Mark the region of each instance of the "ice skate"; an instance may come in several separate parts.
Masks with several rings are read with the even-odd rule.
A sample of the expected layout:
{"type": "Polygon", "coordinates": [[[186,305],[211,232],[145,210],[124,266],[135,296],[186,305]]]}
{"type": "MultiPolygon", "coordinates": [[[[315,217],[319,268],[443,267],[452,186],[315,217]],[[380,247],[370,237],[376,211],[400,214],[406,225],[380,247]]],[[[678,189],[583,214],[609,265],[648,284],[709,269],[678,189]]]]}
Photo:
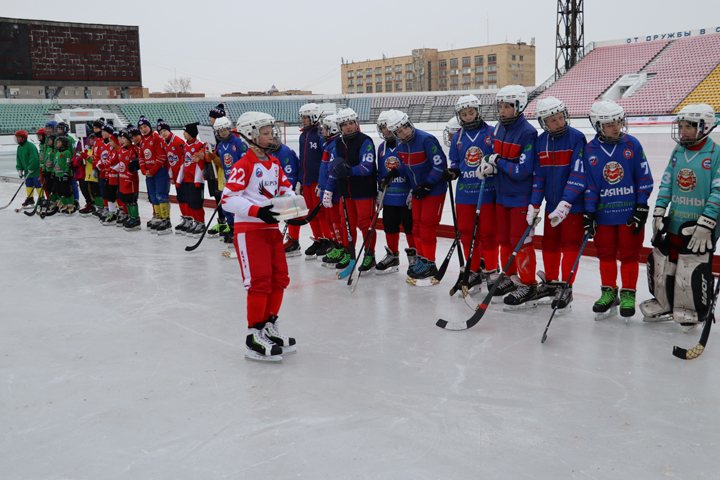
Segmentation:
{"type": "Polygon", "coordinates": [[[280,355],[282,352],[282,347],[269,340],[265,335],[265,321],[254,327],[248,329],[248,334],[246,338],[246,346],[245,359],[267,362],[282,362],[282,358],[280,355]]]}
{"type": "Polygon", "coordinates": [[[537,288],[537,283],[529,285],[522,285],[518,287],[504,298],[504,306],[503,311],[510,311],[523,310],[538,307],[538,301],[536,300],[537,288]]]}
{"type": "Polygon", "coordinates": [[[314,260],[317,256],[318,252],[322,246],[325,239],[317,239],[310,237],[313,242],[310,247],[307,248],[304,253],[305,257],[305,260],[314,260]]]}
{"type": "Polygon", "coordinates": [[[103,226],[111,226],[115,225],[117,220],[117,216],[115,212],[113,212],[108,214],[108,215],[103,222],[102,221],[103,226]]]}
{"type": "Polygon", "coordinates": [[[156,233],[159,235],[166,235],[172,233],[173,230],[171,222],[169,219],[164,219],[157,225],[156,229],[156,233]]]}
{"type": "Polygon", "coordinates": [[[182,216],[182,219],[180,224],[176,225],[174,230],[176,235],[177,234],[181,234],[180,235],[184,234],[184,233],[188,226],[189,222],[191,219],[190,217],[182,216]]]}
{"type": "MultiPolygon", "coordinates": [[[[517,290],[518,287],[512,279],[506,276],[500,281],[500,282],[491,299],[492,303],[504,303],[503,298],[504,296],[517,290]]],[[[491,290],[494,284],[492,277],[489,277],[488,284],[488,288],[491,290]]]]}
{"type": "Polygon", "coordinates": [[[157,233],[155,230],[161,221],[156,215],[152,215],[154,216],[146,223],[146,230],[149,232],[153,234],[157,233]]]}
{"type": "Polygon", "coordinates": [[[336,243],[331,251],[322,258],[322,266],[328,268],[334,269],[336,264],[341,260],[343,255],[345,251],[341,245],[336,243]]]}
{"type": "Polygon", "coordinates": [[[415,248],[406,248],[405,251],[408,260],[408,264],[407,275],[409,276],[411,271],[416,264],[418,260],[418,256],[417,251],[415,248]]]}
{"type": "Polygon", "coordinates": [[[126,220],[127,220],[128,216],[126,213],[121,210],[119,210],[117,216],[115,226],[119,228],[123,227],[126,220]]]}
{"type": "Polygon", "coordinates": [[[622,289],[620,292],[620,315],[625,318],[631,317],[635,314],[635,310],[636,292],[634,289],[622,289]]]}
{"type": "Polygon", "coordinates": [[[335,269],[340,271],[341,272],[349,266],[351,259],[352,261],[351,255],[348,249],[345,249],[341,258],[335,265],[335,269]]]}
{"type": "Polygon", "coordinates": [[[207,234],[208,238],[214,238],[219,236],[224,229],[223,227],[227,225],[226,224],[218,222],[212,228],[208,229],[207,234]]]}
{"type": "Polygon", "coordinates": [[[399,255],[392,252],[389,248],[385,247],[386,255],[380,262],[376,264],[375,269],[376,269],[375,274],[380,275],[394,273],[399,271],[399,255]]]}
{"type": "Polygon", "coordinates": [[[537,274],[541,281],[538,283],[537,294],[538,305],[551,305],[558,291],[558,289],[562,287],[563,282],[553,281],[548,282],[545,273],[540,270],[537,274]]]}
{"type": "Polygon", "coordinates": [[[593,310],[596,313],[595,318],[596,321],[605,319],[618,314],[618,307],[620,300],[618,293],[618,288],[606,287],[601,287],[602,293],[601,298],[594,303],[593,310]]]}
{"type": "Polygon", "coordinates": [[[289,237],[288,237],[287,241],[283,245],[285,252],[286,257],[293,257],[297,256],[302,255],[301,247],[298,241],[289,237]]]}
{"type": "Polygon", "coordinates": [[[434,277],[437,273],[437,267],[434,261],[430,261],[422,257],[418,257],[417,263],[415,265],[411,270],[405,282],[415,286],[422,287],[432,286],[438,284],[434,277]]]}
{"type": "Polygon", "coordinates": [[[680,324],[684,333],[690,333],[694,331],[701,323],[689,322],[685,322],[680,324]]]}
{"type": "Polygon", "coordinates": [[[335,248],[335,242],[329,239],[322,239],[321,245],[316,254],[316,257],[322,259],[335,248]]]}
{"type": "Polygon", "coordinates": [[[188,232],[188,236],[190,236],[194,238],[200,238],[202,235],[205,229],[205,223],[203,222],[198,222],[196,221],[193,228],[192,232],[188,232]]]}
{"type": "Polygon", "coordinates": [[[376,268],[376,262],[374,252],[368,249],[366,251],[361,265],[359,265],[358,270],[359,274],[362,273],[369,272],[376,268]]]}
{"type": "Polygon", "coordinates": [[[672,311],[666,311],[662,308],[657,300],[653,298],[642,302],[639,304],[639,308],[643,316],[643,322],[652,323],[656,323],[670,321],[674,321],[674,316],[672,311]]]}
{"type": "Polygon", "coordinates": [[[572,306],[570,305],[573,301],[572,290],[572,285],[568,285],[563,292],[563,286],[557,286],[556,294],[554,298],[551,303],[551,308],[556,309],[556,315],[563,315],[572,311],[572,306]]]}
{"type": "Polygon", "coordinates": [[[471,271],[468,280],[467,295],[474,294],[480,292],[484,276],[481,269],[477,272],[471,271]]]}
{"type": "Polygon", "coordinates": [[[137,217],[129,217],[126,221],[124,225],[124,230],[129,232],[132,231],[137,231],[141,230],[141,222],[139,218],[137,217]]]}
{"type": "Polygon", "coordinates": [[[278,317],[275,315],[269,317],[265,325],[265,336],[271,341],[282,348],[282,353],[285,354],[296,353],[296,342],[295,338],[282,335],[279,331],[278,326],[278,317]]]}
{"type": "Polygon", "coordinates": [[[35,204],[34,197],[27,197],[23,204],[22,203],[22,208],[27,210],[32,209],[33,209],[35,204]]]}

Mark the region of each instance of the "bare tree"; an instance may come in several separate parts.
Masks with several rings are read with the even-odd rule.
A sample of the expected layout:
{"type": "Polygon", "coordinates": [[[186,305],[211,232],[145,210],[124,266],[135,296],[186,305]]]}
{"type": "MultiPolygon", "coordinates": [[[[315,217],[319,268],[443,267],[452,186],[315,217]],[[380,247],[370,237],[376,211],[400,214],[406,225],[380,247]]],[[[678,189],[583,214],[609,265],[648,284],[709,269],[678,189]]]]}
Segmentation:
{"type": "Polygon", "coordinates": [[[169,80],[164,87],[164,92],[167,93],[173,94],[177,97],[178,93],[179,94],[189,93],[192,87],[190,82],[192,81],[190,77],[181,77],[175,78],[169,80]]]}

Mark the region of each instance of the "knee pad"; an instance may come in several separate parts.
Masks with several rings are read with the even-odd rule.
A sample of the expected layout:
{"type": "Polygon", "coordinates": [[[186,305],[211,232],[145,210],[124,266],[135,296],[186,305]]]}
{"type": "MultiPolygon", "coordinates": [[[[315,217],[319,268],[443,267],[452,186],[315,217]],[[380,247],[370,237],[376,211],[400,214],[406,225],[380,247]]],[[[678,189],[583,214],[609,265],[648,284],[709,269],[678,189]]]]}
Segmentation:
{"type": "Polygon", "coordinates": [[[650,292],[655,298],[663,312],[670,312],[673,308],[677,264],[670,262],[667,249],[663,247],[654,247],[647,259],[647,268],[648,284],[650,292]]]}
{"type": "Polygon", "coordinates": [[[679,254],[675,281],[673,315],[676,323],[696,323],[703,320],[708,311],[713,293],[712,255],[708,252],[702,255],[692,254],[679,254]]]}

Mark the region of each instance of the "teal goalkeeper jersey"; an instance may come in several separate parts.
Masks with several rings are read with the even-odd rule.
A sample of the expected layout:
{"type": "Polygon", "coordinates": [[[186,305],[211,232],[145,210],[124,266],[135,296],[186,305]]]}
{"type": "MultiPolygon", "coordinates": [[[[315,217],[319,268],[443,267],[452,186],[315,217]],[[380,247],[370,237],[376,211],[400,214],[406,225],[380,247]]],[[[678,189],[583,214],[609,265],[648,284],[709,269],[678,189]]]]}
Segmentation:
{"type": "MultiPolygon", "coordinates": [[[[689,150],[683,147],[678,147],[672,156],[664,172],[660,187],[656,206],[670,209],[668,213],[670,219],[669,232],[677,235],[681,225],[687,222],[695,221],[702,215],[717,221],[720,214],[720,147],[712,139],[708,138],[704,146],[699,150],[689,150]]],[[[717,237],[720,226],[714,231],[717,237]]]]}

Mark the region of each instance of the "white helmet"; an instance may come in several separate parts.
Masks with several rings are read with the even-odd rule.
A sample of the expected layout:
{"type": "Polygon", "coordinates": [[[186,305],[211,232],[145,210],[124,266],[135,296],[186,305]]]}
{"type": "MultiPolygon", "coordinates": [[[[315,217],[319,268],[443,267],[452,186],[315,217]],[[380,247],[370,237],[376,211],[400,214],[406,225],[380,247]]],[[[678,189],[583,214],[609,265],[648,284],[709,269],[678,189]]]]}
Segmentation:
{"type": "Polygon", "coordinates": [[[681,109],[672,125],[672,139],[681,146],[686,147],[695,145],[704,139],[715,127],[715,114],[713,108],[707,104],[695,104],[686,106],[681,109]],[[682,121],[689,123],[696,131],[695,138],[691,139],[682,139],[679,130],[679,122],[682,121]]]}
{"type": "Polygon", "coordinates": [[[625,123],[625,113],[623,108],[619,105],[612,101],[600,101],[593,104],[589,117],[591,124],[597,133],[600,140],[605,143],[613,144],[619,142],[627,131],[627,127],[625,123]],[[614,138],[608,137],[604,134],[603,125],[621,120],[623,129],[620,136],[614,138]]]}
{"type": "Polygon", "coordinates": [[[557,137],[562,135],[568,130],[568,112],[563,102],[556,98],[551,96],[550,96],[538,101],[536,105],[536,113],[540,127],[552,137],[557,137]],[[557,113],[563,113],[565,122],[563,127],[557,131],[551,132],[546,125],[546,120],[557,113]]]}
{"type": "Polygon", "coordinates": [[[337,118],[337,114],[331,114],[323,117],[323,125],[327,127],[329,132],[329,136],[323,136],[323,141],[327,142],[333,138],[340,134],[340,129],[338,125],[337,118]]]}
{"type": "Polygon", "coordinates": [[[379,115],[377,119],[376,124],[377,131],[380,137],[387,141],[389,140],[394,142],[395,138],[392,134],[389,137],[384,134],[382,126],[387,128],[387,122],[391,112],[395,110],[388,110],[386,111],[382,111],[379,115]]]}
{"type": "Polygon", "coordinates": [[[315,103],[308,103],[299,108],[299,114],[301,121],[304,116],[309,117],[311,122],[311,126],[315,126],[319,121],[321,117],[321,112],[319,106],[315,103]]]}
{"type": "Polygon", "coordinates": [[[444,129],[443,134],[443,139],[446,146],[449,147],[451,146],[452,139],[455,133],[461,129],[461,125],[458,121],[457,117],[452,117],[447,123],[444,129]]]}
{"type": "Polygon", "coordinates": [[[483,122],[480,108],[481,104],[478,98],[475,95],[471,94],[459,98],[455,106],[456,115],[458,124],[467,130],[471,130],[479,128],[482,126],[483,122]],[[474,108],[477,112],[476,118],[470,122],[466,122],[461,119],[460,112],[468,108],[474,108]]]}
{"type": "Polygon", "coordinates": [[[415,135],[415,128],[413,124],[406,113],[396,110],[392,110],[388,112],[387,123],[387,127],[396,139],[403,143],[407,143],[411,142],[415,135]],[[401,139],[397,134],[397,130],[404,126],[411,128],[411,135],[406,139],[401,139]]]}
{"type": "Polygon", "coordinates": [[[222,118],[217,118],[213,126],[214,130],[220,139],[223,140],[229,138],[233,133],[225,137],[220,136],[219,132],[223,129],[228,129],[231,133],[233,125],[231,121],[226,117],[220,117],[222,118]]]}
{"type": "Polygon", "coordinates": [[[344,139],[348,139],[353,138],[358,134],[359,130],[359,126],[357,113],[351,108],[346,108],[340,110],[336,115],[337,124],[341,132],[344,139]],[[342,125],[347,122],[354,122],[358,128],[356,130],[353,134],[347,135],[342,132],[342,125]]]}
{"type": "MultiPolygon", "coordinates": [[[[237,122],[237,128],[238,132],[245,141],[263,150],[267,150],[269,147],[260,147],[257,143],[259,135],[260,129],[266,126],[272,127],[274,133],[275,120],[272,116],[266,113],[258,112],[246,112],[240,116],[237,122]]],[[[275,142],[271,142],[271,146],[275,142]]]]}
{"type": "Polygon", "coordinates": [[[512,124],[521,116],[528,103],[528,97],[526,89],[520,85],[509,85],[502,88],[496,95],[496,104],[499,108],[499,103],[505,103],[513,106],[515,110],[515,114],[512,118],[500,119],[501,124],[505,126],[512,124]]]}

